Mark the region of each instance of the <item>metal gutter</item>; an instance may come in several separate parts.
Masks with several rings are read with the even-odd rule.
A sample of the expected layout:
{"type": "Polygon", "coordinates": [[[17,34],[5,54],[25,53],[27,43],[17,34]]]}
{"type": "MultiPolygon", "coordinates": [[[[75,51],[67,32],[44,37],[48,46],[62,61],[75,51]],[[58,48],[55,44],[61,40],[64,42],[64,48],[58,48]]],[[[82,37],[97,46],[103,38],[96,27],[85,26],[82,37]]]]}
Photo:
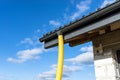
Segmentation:
{"type": "MultiPolygon", "coordinates": [[[[70,43],[70,39],[71,39],[78,36],[82,35],[90,31],[102,28],[106,26],[111,24],[112,23],[116,22],[116,21],[120,20],[120,10],[119,13],[113,14],[111,15],[113,16],[110,16],[99,21],[95,23],[85,26],[83,27],[85,28],[81,28],[76,30],[64,35],[65,44],[66,43],[70,43]]],[[[44,46],[46,49],[49,48],[53,47],[58,45],[58,39],[56,38],[51,39],[53,40],[45,41],[44,46]]],[[[87,35],[86,37],[88,37],[87,35]]]]}

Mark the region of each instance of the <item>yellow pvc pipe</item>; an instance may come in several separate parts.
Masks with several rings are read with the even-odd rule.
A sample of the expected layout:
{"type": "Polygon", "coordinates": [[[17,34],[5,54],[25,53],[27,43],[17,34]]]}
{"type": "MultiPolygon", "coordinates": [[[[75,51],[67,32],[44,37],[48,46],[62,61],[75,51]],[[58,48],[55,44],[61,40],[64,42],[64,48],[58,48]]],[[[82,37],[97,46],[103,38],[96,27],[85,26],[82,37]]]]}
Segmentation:
{"type": "Polygon", "coordinates": [[[56,76],[56,80],[62,80],[63,67],[64,63],[64,42],[63,35],[58,35],[58,63],[56,76]]]}

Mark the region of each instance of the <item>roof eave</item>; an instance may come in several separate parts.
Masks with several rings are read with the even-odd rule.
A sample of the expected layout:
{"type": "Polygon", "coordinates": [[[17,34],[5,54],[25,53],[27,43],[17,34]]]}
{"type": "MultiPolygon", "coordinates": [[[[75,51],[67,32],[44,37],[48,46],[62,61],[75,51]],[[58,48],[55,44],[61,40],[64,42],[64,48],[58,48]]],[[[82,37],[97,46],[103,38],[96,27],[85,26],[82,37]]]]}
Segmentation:
{"type": "Polygon", "coordinates": [[[120,7],[120,1],[117,2],[102,9],[93,13],[93,14],[86,16],[86,17],[79,20],[78,21],[68,25],[67,26],[55,31],[54,32],[42,37],[43,38],[38,39],[41,41],[39,42],[50,41],[48,40],[54,38],[52,37],[57,37],[57,31],[61,30],[64,34],[66,31],[69,31],[74,28],[74,30],[77,26],[78,28],[78,25],[83,24],[85,22],[86,23],[99,17],[102,17],[103,15],[107,15],[107,13],[111,12],[119,8],[120,8],[119,5],[120,7]]]}

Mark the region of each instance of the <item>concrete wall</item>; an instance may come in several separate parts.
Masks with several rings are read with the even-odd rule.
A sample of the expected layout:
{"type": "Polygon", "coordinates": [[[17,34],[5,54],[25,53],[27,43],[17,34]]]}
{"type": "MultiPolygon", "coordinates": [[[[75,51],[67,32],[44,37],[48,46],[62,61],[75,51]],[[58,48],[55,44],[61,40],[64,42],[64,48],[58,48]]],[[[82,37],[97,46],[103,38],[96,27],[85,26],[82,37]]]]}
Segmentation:
{"type": "Polygon", "coordinates": [[[94,56],[95,72],[96,74],[96,80],[120,80],[120,79],[115,78],[119,75],[118,74],[116,67],[116,60],[115,56],[117,48],[118,49],[120,49],[120,30],[115,30],[115,31],[108,33],[102,35],[94,38],[92,40],[93,42],[94,56]]]}
{"type": "Polygon", "coordinates": [[[115,72],[115,68],[114,67],[112,58],[108,58],[106,59],[96,60],[95,63],[95,70],[96,76],[96,80],[116,80],[116,79],[115,75],[116,77],[115,72]]]}

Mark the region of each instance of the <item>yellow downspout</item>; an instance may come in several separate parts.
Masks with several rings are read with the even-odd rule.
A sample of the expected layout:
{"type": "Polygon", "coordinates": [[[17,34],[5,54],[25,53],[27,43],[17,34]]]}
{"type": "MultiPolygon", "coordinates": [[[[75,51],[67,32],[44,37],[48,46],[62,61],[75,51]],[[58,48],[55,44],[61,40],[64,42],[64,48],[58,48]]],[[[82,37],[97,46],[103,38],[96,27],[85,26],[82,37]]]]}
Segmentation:
{"type": "Polygon", "coordinates": [[[58,63],[56,76],[56,80],[62,80],[63,67],[64,63],[64,42],[63,35],[59,34],[58,35],[58,63]]]}

